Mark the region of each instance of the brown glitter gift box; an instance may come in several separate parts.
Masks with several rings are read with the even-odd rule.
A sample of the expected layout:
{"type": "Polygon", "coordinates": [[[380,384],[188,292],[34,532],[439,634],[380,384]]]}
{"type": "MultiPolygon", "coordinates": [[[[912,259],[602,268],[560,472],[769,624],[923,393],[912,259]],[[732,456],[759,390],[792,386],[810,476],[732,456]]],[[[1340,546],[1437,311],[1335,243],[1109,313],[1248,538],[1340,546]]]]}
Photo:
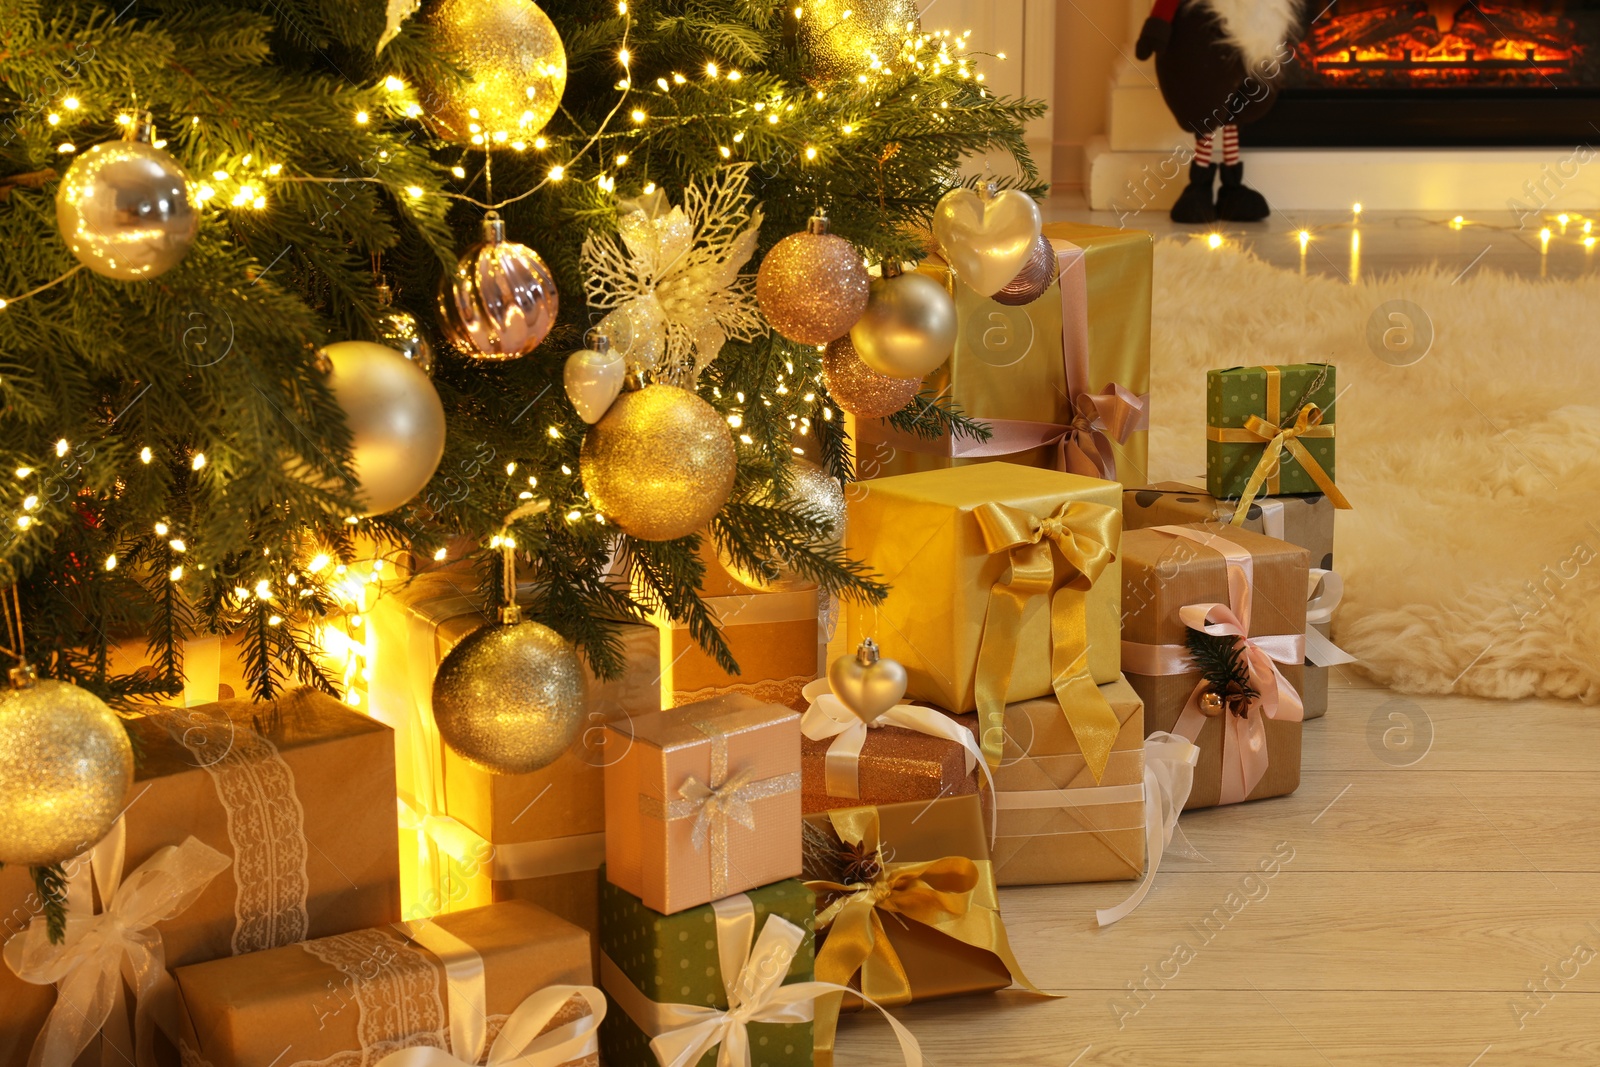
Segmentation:
{"type": "Polygon", "coordinates": [[[790,709],[736,693],[607,726],[606,751],[620,754],[605,768],[606,878],[654,910],[669,914],[800,874],[801,775],[800,770],[800,714],[790,709]]]}
{"type": "MultiPolygon", "coordinates": [[[[124,880],[160,850],[194,837],[231,861],[182,912],[157,925],[169,967],[237,955],[393,921],[400,917],[399,879],[394,828],[394,747],[391,730],[318,691],[300,690],[271,703],[225,702],[188,709],[166,708],[127,722],[139,756],[135,783],[127,804],[124,880]]],[[[55,1000],[55,987],[26,984],[4,965],[0,970],[0,1063],[21,1067],[55,1000]]],[[[9,865],[0,870],[0,905],[6,909],[5,937],[43,919],[28,869],[9,865]]]]}
{"type": "Polygon", "coordinates": [[[991,851],[998,885],[1059,884],[1140,878],[1145,866],[1144,755],[1145,719],[1143,702],[1125,678],[1100,687],[1121,724],[1105,773],[1097,784],[1090,774],[1075,737],[1054,700],[1034,699],[1006,706],[1006,740],[1001,764],[994,770],[999,831],[991,851]]]}
{"type": "MultiPolygon", "coordinates": [[[[174,974],[182,999],[183,1062],[202,1062],[217,1067],[270,1067],[289,1064],[346,1067],[375,1063],[401,1048],[428,1047],[443,1049],[469,1064],[482,1058],[463,1047],[480,1033],[484,1052],[492,1046],[510,1014],[529,997],[552,986],[593,986],[587,933],[530,903],[512,901],[393,926],[379,926],[239,957],[178,968],[174,974]]],[[[582,994],[551,998],[559,1006],[543,1031],[573,1022],[592,1011],[582,994]]],[[[598,1054],[593,1052],[566,1061],[560,1067],[598,1067],[598,1054]]]]}
{"type": "Polygon", "coordinates": [[[1308,563],[1304,548],[1245,530],[1232,529],[1221,535],[1208,523],[1127,531],[1122,542],[1124,585],[1123,668],[1129,682],[1145,703],[1146,731],[1164,731],[1188,738],[1202,749],[1187,810],[1292,793],[1299,784],[1302,710],[1298,693],[1302,681],[1308,563]],[[1273,709],[1261,697],[1250,701],[1241,715],[1226,707],[1209,717],[1200,710],[1200,673],[1188,656],[1188,626],[1179,613],[1200,606],[1209,606],[1208,625],[1223,625],[1218,608],[1227,608],[1249,637],[1247,652],[1262,676],[1275,678],[1278,697],[1273,709]],[[1250,609],[1244,613],[1229,591],[1239,592],[1248,584],[1250,609]]]}

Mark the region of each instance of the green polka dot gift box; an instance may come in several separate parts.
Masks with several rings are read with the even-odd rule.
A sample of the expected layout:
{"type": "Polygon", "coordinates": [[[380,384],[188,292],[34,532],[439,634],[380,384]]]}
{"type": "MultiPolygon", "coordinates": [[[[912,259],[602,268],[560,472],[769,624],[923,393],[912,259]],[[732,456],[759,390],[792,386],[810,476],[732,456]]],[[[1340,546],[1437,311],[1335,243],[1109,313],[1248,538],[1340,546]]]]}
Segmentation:
{"type": "Polygon", "coordinates": [[[1206,388],[1207,434],[1207,491],[1218,500],[1251,500],[1255,497],[1325,493],[1339,506],[1347,506],[1335,485],[1335,426],[1336,368],[1328,363],[1233,367],[1207,371],[1206,388]]]}
{"type": "MultiPolygon", "coordinates": [[[[686,1023],[692,1010],[729,1008],[722,962],[743,958],[739,946],[748,950],[771,916],[795,925],[798,939],[783,984],[811,981],[814,973],[814,894],[798,879],[789,879],[669,915],[652,910],[635,896],[602,878],[600,904],[601,985],[611,1003],[601,1027],[601,1051],[606,1067],[659,1067],[651,1046],[651,1034],[686,1023]]],[[[748,1023],[750,1067],[813,1067],[813,1023],[748,1023]]],[[[716,1067],[719,1049],[711,1048],[697,1062],[697,1067],[716,1067]]],[[[746,966],[761,967],[759,952],[749,958],[746,966]]]]}

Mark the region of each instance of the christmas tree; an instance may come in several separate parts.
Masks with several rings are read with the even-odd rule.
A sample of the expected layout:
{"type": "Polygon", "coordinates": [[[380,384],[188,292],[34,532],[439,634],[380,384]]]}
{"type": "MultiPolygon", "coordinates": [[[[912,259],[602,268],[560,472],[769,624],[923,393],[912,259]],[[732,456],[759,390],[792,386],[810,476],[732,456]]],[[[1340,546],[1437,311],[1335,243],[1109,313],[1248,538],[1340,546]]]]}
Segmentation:
{"type": "MultiPolygon", "coordinates": [[[[359,559],[477,564],[488,600],[503,595],[502,546],[514,542],[537,592],[526,612],[573,644],[601,676],[619,669],[615,626],[662,609],[730,668],[733,662],[699,596],[701,536],[747,571],[778,561],[831,594],[875,599],[884,587],[841,553],[827,518],[789,494],[796,443],[810,437],[829,476],[853,476],[844,417],[820,378],[821,350],[769,327],[753,276],[770,250],[824,209],[831,230],[871,264],[921,259],[931,210],[970,156],[996,150],[1017,158],[1022,188],[1039,193],[1021,129],[1043,106],[990,94],[962,38],[920,27],[910,2],[793,6],[736,0],[548,0],[550,32],[529,0],[454,0],[425,4],[334,1],[0,0],[0,434],[4,583],[14,586],[20,630],[11,643],[43,677],[72,683],[117,706],[182,691],[184,641],[198,634],[239,634],[252,695],[264,699],[295,683],[340,691],[318,654],[319,622],[341,611],[341,588],[359,559]],[[594,489],[599,444],[564,387],[567,354],[595,347],[597,329],[638,374],[694,395],[670,394],[676,419],[697,396],[732,433],[731,488],[657,485],[629,470],[675,444],[612,457],[611,489],[698,501],[710,516],[686,533],[617,522],[594,489]],[[163,218],[121,220],[120,244],[99,244],[85,196],[146,195],[165,173],[188,198],[163,218]],[[485,241],[487,218],[544,290],[487,293],[463,250],[485,241]],[[119,672],[107,650],[136,634],[148,641],[149,665],[119,672]],[[431,364],[431,381],[348,341],[376,342],[431,364]],[[139,171],[87,167],[100,145],[137,157],[139,171]],[[430,440],[430,393],[443,411],[442,437],[430,440]],[[520,316],[494,318],[502,296],[520,316]]],[[[958,413],[923,395],[890,418],[905,431],[984,433],[958,413]]]]}

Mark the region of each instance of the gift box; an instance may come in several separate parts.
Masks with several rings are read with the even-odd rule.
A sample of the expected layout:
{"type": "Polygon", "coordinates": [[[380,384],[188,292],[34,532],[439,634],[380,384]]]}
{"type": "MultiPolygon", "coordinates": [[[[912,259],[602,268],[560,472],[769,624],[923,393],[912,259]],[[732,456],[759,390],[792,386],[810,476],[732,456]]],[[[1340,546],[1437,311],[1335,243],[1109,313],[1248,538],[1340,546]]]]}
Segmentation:
{"type": "MultiPolygon", "coordinates": [[[[1331,500],[1322,493],[1301,496],[1257,496],[1246,510],[1246,518],[1238,527],[1306,548],[1312,567],[1333,570],[1335,509],[1331,500]]],[[[1221,527],[1230,525],[1235,513],[1234,501],[1218,499],[1200,487],[1178,482],[1163,482],[1123,492],[1124,530],[1166,525],[1208,524],[1224,533],[1221,527]]]]}
{"type": "Polygon", "coordinates": [[[1302,667],[1305,652],[1307,553],[1303,548],[1234,527],[1220,534],[1210,525],[1160,526],[1127,532],[1123,538],[1124,594],[1123,662],[1128,681],[1145,703],[1146,730],[1171,732],[1196,743],[1201,752],[1188,809],[1291,793],[1299,783],[1302,667]],[[1211,635],[1232,638],[1259,696],[1235,712],[1234,708],[1206,709],[1205,690],[1188,645],[1189,630],[1203,627],[1211,635]]]}
{"type": "MultiPolygon", "coordinates": [[[[917,1001],[997,990],[1018,983],[1037,993],[1013,954],[1001,918],[979,798],[970,795],[930,801],[840,809],[806,816],[806,884],[818,895],[816,979],[852,987],[886,1007],[917,1001]]],[[[819,1062],[831,1058],[838,1011],[860,1010],[864,1001],[854,994],[835,994],[817,1001],[816,1036],[819,1062]]]]}
{"type": "Polygon", "coordinates": [[[980,793],[978,775],[982,754],[976,742],[977,720],[975,715],[954,716],[933,707],[900,704],[867,725],[832,694],[827,679],[818,679],[806,687],[807,709],[802,718],[802,805],[805,815],[840,807],[895,803],[980,793]]]}
{"type": "MultiPolygon", "coordinates": [[[[536,1033],[552,1030],[603,1013],[605,1004],[591,984],[589,936],[582,930],[527,902],[511,901],[407,923],[365,929],[239,957],[177,968],[174,973],[183,1006],[182,1060],[220,1067],[271,1067],[275,1064],[373,1064],[400,1048],[437,1048],[470,1065],[494,1045],[511,1014],[548,1016],[536,1033]]],[[[597,1067],[596,1051],[551,1061],[564,1067],[597,1067]]]]}
{"type": "Polygon", "coordinates": [[[948,436],[930,440],[895,431],[880,419],[859,420],[857,469],[863,479],[909,473],[1004,456],[1011,462],[1136,483],[1146,479],[1153,242],[1149,233],[1073,223],[1057,223],[1043,227],[1056,255],[1057,277],[1039,298],[1023,306],[1009,306],[975,293],[934,260],[921,268],[951,286],[957,309],[958,333],[953,357],[925,379],[928,390],[946,397],[963,413],[990,425],[993,436],[986,442],[948,436]]]}
{"type": "Polygon", "coordinates": [[[402,887],[407,919],[516,899],[529,901],[592,933],[598,930],[598,870],[604,858],[603,779],[605,724],[655,712],[660,708],[659,637],[654,626],[629,623],[618,627],[624,670],[618,678],[602,682],[586,664],[586,724],[576,745],[549,766],[527,774],[500,776],[471,765],[441,743],[431,712],[432,682],[438,663],[460,640],[486,622],[474,574],[460,567],[422,574],[382,596],[366,617],[374,642],[370,708],[374,716],[394,726],[399,778],[402,887]]]}
{"type": "MultiPolygon", "coordinates": [[[[167,967],[248,953],[397,920],[401,914],[393,817],[394,747],[389,729],[314,690],[300,690],[271,703],[224,702],[193,708],[162,708],[127,722],[139,759],[122,826],[124,884],[170,845],[215,856],[191,902],[150,929],[161,937],[167,967]]],[[[54,987],[23,982],[10,967],[0,967],[0,1060],[23,1064],[56,999],[54,987]]],[[[16,938],[25,924],[44,921],[27,868],[0,868],[0,901],[9,913],[6,935],[16,938]]],[[[118,967],[120,955],[110,953],[85,963],[118,967]]],[[[77,860],[75,868],[87,887],[90,864],[77,860]]],[[[82,922],[110,922],[103,898],[99,915],[82,922]]]]}
{"type": "Polygon", "coordinates": [[[1105,772],[1097,784],[1089,773],[1075,737],[1054,700],[1029,700],[1008,705],[1005,712],[1006,737],[1003,759],[994,772],[999,830],[991,850],[997,885],[1053,884],[1133,879],[1144,872],[1146,823],[1144,799],[1144,706],[1139,696],[1124,678],[1100,688],[1121,725],[1105,772]]]}
{"type": "Polygon", "coordinates": [[[819,592],[814,587],[778,592],[750,592],[704,597],[702,602],[718,621],[720,631],[739,667],[738,674],[725,670],[692,637],[686,623],[658,613],[653,619],[660,632],[660,672],[662,706],[682,706],[722,695],[743,694],[764,702],[803,708],[801,689],[824,670],[825,636],[819,618],[819,592]]]}
{"type": "Polygon", "coordinates": [[[606,750],[614,755],[604,774],[607,878],[657,911],[668,914],[797,875],[800,869],[800,715],[791,709],[736,693],[607,725],[606,750]]]}
{"type": "Polygon", "coordinates": [[[1207,440],[1207,490],[1216,499],[1252,499],[1258,494],[1270,496],[1323,493],[1332,498],[1335,506],[1348,506],[1335,484],[1335,428],[1336,368],[1328,363],[1236,367],[1209,370],[1206,381],[1207,440]]]}
{"type": "Polygon", "coordinates": [[[891,585],[889,596],[877,606],[843,602],[832,654],[852,653],[865,637],[875,638],[883,657],[901,662],[908,674],[906,697],[959,713],[979,711],[982,747],[991,765],[999,759],[1005,703],[1056,693],[1084,746],[1093,775],[1101,774],[1120,726],[1095,687],[1119,676],[1121,487],[1112,482],[997,462],[858,482],[850,496],[845,548],[891,585]]]}
{"type": "MultiPolygon", "coordinates": [[[[601,890],[602,987],[613,1005],[601,1027],[602,1050],[608,1067],[658,1067],[658,1058],[650,1049],[650,1039],[684,1024],[672,1017],[675,1004],[726,1011],[730,1004],[729,986],[745,988],[751,976],[744,974],[753,964],[761,974],[781,973],[783,985],[809,981],[813,976],[813,895],[801,881],[789,879],[666,916],[648,907],[638,897],[608,881],[601,890]],[[755,948],[773,917],[795,929],[787,964],[755,948]]],[[[757,1062],[774,1067],[813,1067],[813,1024],[806,1022],[753,1022],[748,1025],[749,1044],[757,1062]]],[[[716,1049],[693,1061],[700,1067],[713,1067],[718,1062],[716,1049]]]]}

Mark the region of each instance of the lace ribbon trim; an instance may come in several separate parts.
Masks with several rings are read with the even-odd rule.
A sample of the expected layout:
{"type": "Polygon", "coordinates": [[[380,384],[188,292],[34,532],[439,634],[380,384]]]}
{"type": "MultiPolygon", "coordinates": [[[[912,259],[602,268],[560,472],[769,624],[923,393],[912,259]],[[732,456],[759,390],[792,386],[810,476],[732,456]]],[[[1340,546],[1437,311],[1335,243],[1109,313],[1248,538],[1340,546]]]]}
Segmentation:
{"type": "Polygon", "coordinates": [[[369,1067],[396,1050],[420,1046],[448,1049],[448,1019],[440,988],[440,973],[432,960],[383,927],[304,942],[301,948],[345,976],[344,988],[328,999],[328,1008],[318,1011],[323,1016],[354,1007],[358,1013],[357,1030],[359,1050],[346,1050],[321,1060],[299,1060],[290,1067],[369,1067]]]}
{"type": "Polygon", "coordinates": [[[779,680],[761,680],[750,682],[708,687],[692,691],[674,691],[673,704],[678,707],[714,697],[734,693],[745,694],[763,702],[779,704],[791,707],[803,708],[808,704],[801,691],[815,676],[795,676],[779,680]]]}

